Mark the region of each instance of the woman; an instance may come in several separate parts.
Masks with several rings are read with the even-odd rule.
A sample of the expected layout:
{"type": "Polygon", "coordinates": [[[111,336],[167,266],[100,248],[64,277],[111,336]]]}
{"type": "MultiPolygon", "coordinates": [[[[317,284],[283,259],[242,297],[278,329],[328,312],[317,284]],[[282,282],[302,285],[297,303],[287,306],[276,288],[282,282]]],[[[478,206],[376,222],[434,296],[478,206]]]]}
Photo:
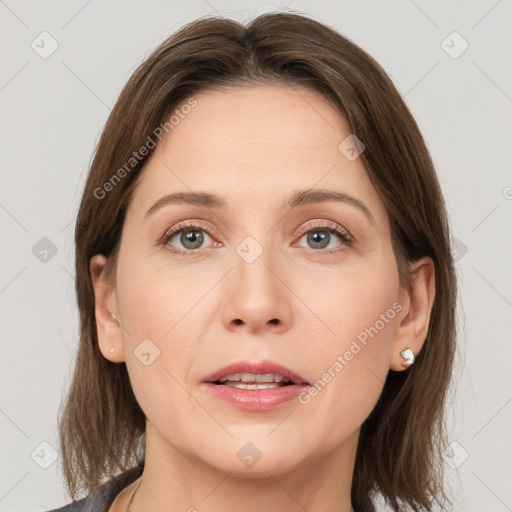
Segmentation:
{"type": "Polygon", "coordinates": [[[145,511],[374,511],[380,499],[396,511],[446,508],[439,455],[444,446],[443,408],[455,349],[455,278],[444,202],[429,153],[415,121],[386,73],[368,54],[329,27],[297,14],[264,14],[246,26],[225,18],[206,18],[190,23],[163,43],[134,73],[122,92],[106,124],[89,173],[76,224],[76,289],[82,330],[73,380],[59,422],[63,468],[71,498],[85,496],[58,511],[145,511]]]}

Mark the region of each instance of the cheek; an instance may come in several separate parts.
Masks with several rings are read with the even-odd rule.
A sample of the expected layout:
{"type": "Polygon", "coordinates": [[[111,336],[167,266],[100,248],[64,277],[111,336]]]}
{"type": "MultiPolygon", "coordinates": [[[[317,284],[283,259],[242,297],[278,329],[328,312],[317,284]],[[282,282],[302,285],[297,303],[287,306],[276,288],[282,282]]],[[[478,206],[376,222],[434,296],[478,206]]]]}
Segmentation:
{"type": "Polygon", "coordinates": [[[366,339],[375,339],[376,343],[369,344],[359,355],[358,359],[364,359],[377,352],[385,351],[389,346],[393,321],[397,313],[398,306],[393,307],[399,297],[399,282],[398,273],[393,261],[387,262],[382,260],[369,263],[363,262],[345,270],[323,271],[321,275],[307,278],[308,282],[302,284],[302,293],[307,295],[307,303],[329,329],[325,338],[329,345],[339,351],[349,350],[352,340],[359,339],[363,344],[366,339]]]}
{"type": "Polygon", "coordinates": [[[170,271],[168,266],[153,262],[146,256],[127,251],[118,263],[117,297],[125,328],[123,332],[126,364],[135,396],[148,419],[174,426],[178,430],[181,424],[176,420],[182,414],[199,413],[193,409],[198,405],[189,399],[183,388],[189,377],[189,371],[197,357],[203,336],[202,327],[198,321],[203,315],[205,306],[209,304],[207,300],[199,302],[211,285],[205,278],[204,274],[191,272],[183,267],[170,271]]]}
{"type": "Polygon", "coordinates": [[[186,317],[207,291],[208,284],[205,280],[204,274],[192,272],[184,266],[172,268],[166,261],[164,252],[151,255],[133,253],[119,262],[118,301],[126,319],[126,325],[129,332],[127,340],[132,347],[144,339],[149,337],[159,346],[168,344],[171,339],[176,338],[175,333],[180,332],[178,339],[180,344],[187,345],[187,336],[182,336],[189,319],[186,317]]]}
{"type": "Polygon", "coordinates": [[[304,407],[302,415],[305,419],[312,418],[317,419],[310,424],[311,438],[323,439],[322,443],[327,448],[331,449],[350,437],[363,424],[374,408],[382,391],[389,369],[389,353],[394,327],[393,319],[379,330],[381,320],[376,321],[381,310],[378,306],[373,310],[377,315],[371,314],[368,302],[365,315],[355,315],[350,319],[351,323],[339,327],[339,333],[335,341],[316,346],[314,364],[317,370],[311,387],[299,397],[299,401],[304,407]]]}
{"type": "Polygon", "coordinates": [[[308,393],[301,396],[301,401],[306,407],[310,407],[311,414],[323,415],[323,424],[331,424],[334,437],[345,436],[361,425],[373,409],[381,393],[389,368],[389,356],[401,305],[397,302],[399,287],[396,267],[375,265],[364,272],[343,275],[338,281],[324,281],[323,294],[312,298],[316,301],[318,314],[334,333],[316,342],[314,354],[311,353],[311,368],[315,370],[316,381],[308,393]]]}
{"type": "Polygon", "coordinates": [[[162,282],[146,278],[139,281],[135,275],[133,280],[125,287],[126,298],[123,306],[125,314],[129,320],[128,333],[123,333],[125,345],[125,361],[135,397],[147,418],[154,425],[165,425],[169,432],[180,432],[183,422],[183,415],[199,415],[194,401],[190,400],[185,389],[189,370],[196,354],[193,337],[186,329],[187,300],[183,293],[177,293],[162,282]]]}

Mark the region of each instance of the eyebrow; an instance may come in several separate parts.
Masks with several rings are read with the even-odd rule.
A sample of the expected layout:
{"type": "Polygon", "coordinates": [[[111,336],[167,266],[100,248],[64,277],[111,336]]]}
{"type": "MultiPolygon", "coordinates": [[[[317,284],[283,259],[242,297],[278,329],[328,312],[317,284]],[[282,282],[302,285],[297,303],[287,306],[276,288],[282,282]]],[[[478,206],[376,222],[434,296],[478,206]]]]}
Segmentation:
{"type": "MultiPolygon", "coordinates": [[[[331,201],[343,202],[356,207],[363,212],[372,225],[374,223],[374,219],[369,209],[364,202],[346,193],[325,189],[307,189],[294,192],[288,202],[288,208],[293,209],[302,206],[321,203],[331,201]]],[[[227,204],[225,200],[219,196],[210,193],[202,192],[180,192],[163,196],[154,203],[145,214],[145,218],[157,210],[169,204],[185,204],[220,209],[226,208],[227,204]]]]}

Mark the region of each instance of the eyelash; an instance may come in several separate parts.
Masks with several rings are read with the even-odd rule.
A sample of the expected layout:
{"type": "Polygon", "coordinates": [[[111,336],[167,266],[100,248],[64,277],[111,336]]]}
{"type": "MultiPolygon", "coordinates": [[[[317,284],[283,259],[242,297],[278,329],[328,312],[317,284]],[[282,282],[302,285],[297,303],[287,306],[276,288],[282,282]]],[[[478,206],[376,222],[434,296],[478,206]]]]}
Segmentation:
{"type": "MultiPolygon", "coordinates": [[[[212,239],[212,236],[207,228],[197,221],[187,221],[187,222],[179,224],[170,232],[165,232],[160,241],[160,244],[167,247],[169,251],[175,254],[192,256],[197,255],[197,251],[205,250],[203,249],[180,250],[168,245],[169,240],[173,238],[177,234],[183,231],[193,230],[206,232],[212,239]]],[[[344,246],[352,247],[355,240],[347,231],[339,227],[335,224],[324,220],[323,223],[312,226],[306,226],[300,229],[298,234],[299,238],[312,231],[325,231],[336,234],[341,240],[344,246]]],[[[322,253],[327,255],[339,252],[343,246],[332,249],[315,249],[309,248],[309,251],[316,253],[322,253]]]]}

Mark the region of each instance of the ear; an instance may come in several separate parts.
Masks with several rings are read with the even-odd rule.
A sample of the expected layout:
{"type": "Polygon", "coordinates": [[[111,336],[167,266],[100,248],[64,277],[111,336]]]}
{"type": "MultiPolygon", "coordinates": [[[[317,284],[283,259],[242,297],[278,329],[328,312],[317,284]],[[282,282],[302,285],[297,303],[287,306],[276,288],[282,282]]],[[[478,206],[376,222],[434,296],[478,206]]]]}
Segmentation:
{"type": "Polygon", "coordinates": [[[118,312],[116,293],[114,284],[107,279],[105,268],[108,261],[103,255],[99,254],[93,256],[90,261],[90,271],[94,288],[95,302],[95,317],[98,341],[100,350],[105,358],[113,362],[117,363],[125,361],[121,322],[118,312]],[[116,318],[111,315],[115,314],[116,318]]]}
{"type": "Polygon", "coordinates": [[[435,295],[435,268],[432,259],[428,257],[424,257],[410,264],[412,280],[410,289],[402,288],[400,294],[400,303],[403,307],[398,318],[398,326],[392,344],[392,351],[390,355],[390,370],[401,371],[407,368],[401,364],[405,361],[399,353],[409,347],[416,357],[423,346],[427,336],[431,312],[435,295]]]}

